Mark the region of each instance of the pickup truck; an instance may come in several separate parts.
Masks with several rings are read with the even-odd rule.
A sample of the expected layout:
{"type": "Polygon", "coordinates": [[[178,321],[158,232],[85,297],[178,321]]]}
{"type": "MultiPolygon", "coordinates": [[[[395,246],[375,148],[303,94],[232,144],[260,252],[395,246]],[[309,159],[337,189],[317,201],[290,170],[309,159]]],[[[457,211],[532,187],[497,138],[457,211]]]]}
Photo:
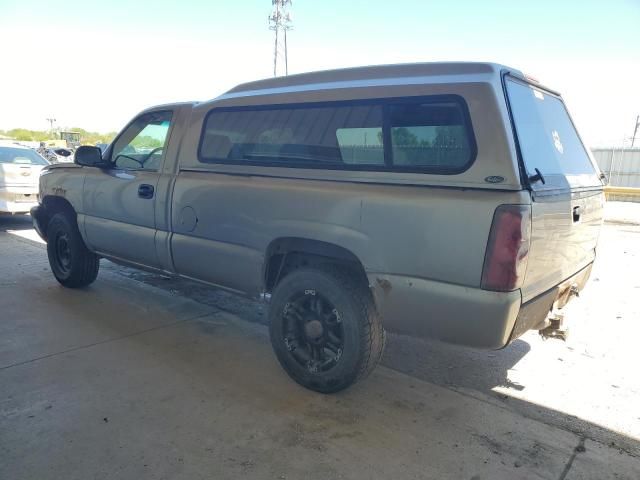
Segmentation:
{"type": "Polygon", "coordinates": [[[297,383],[320,392],[337,392],[367,375],[382,356],[386,330],[487,349],[501,349],[528,330],[555,331],[561,327],[562,307],[582,289],[590,274],[603,215],[604,196],[601,174],[579,136],[559,94],[507,66],[485,63],[431,63],[367,67],[310,73],[245,83],[211,101],[156,106],[138,114],[104,151],[84,145],[77,150],[74,165],[47,165],[40,178],[40,204],[32,210],[35,227],[45,241],[53,275],[64,287],[86,287],[96,279],[101,259],[189,279],[269,302],[270,338],[278,361],[297,383]]]}

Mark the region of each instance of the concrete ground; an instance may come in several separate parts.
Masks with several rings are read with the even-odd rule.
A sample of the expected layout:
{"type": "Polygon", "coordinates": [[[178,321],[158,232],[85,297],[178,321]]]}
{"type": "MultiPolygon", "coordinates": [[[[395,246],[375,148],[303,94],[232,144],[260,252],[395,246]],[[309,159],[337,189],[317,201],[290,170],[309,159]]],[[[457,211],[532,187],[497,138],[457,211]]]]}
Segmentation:
{"type": "Polygon", "coordinates": [[[589,286],[568,313],[572,329],[569,342],[543,341],[532,331],[501,352],[480,352],[391,334],[383,363],[370,378],[341,394],[325,396],[306,391],[288,379],[270,351],[262,306],[220,291],[112,265],[103,261],[98,281],[84,291],[62,289],[50,274],[44,247],[31,228],[28,217],[0,218],[0,475],[0,479],[221,478],[330,479],[334,478],[571,479],[640,479],[640,388],[636,345],[640,332],[640,220],[640,206],[619,208],[608,206],[609,221],[603,228],[598,259],[589,286]]]}

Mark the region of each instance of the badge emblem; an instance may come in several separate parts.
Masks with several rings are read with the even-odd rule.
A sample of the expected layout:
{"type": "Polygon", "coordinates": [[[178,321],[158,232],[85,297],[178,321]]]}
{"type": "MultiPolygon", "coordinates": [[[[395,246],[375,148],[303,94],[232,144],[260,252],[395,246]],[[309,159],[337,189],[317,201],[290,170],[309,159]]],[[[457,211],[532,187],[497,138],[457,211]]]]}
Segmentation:
{"type": "Polygon", "coordinates": [[[504,177],[495,175],[491,176],[488,176],[484,178],[485,182],[489,183],[493,183],[493,184],[497,183],[501,183],[505,180],[504,177]]]}

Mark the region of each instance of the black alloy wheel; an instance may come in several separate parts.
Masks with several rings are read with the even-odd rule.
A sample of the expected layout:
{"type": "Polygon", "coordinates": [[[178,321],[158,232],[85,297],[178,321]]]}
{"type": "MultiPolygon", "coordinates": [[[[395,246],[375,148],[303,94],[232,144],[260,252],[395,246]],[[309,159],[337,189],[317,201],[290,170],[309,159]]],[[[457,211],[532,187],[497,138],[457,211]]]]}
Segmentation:
{"type": "Polygon", "coordinates": [[[326,372],[335,367],[342,355],[344,344],[344,334],[340,314],[332,303],[314,290],[308,290],[292,297],[290,301],[286,303],[282,311],[282,339],[292,359],[311,373],[326,372]]]}
{"type": "Polygon", "coordinates": [[[304,267],[288,273],[279,282],[274,289],[269,310],[270,338],[275,353],[281,365],[291,378],[304,387],[323,393],[331,393],[343,390],[369,374],[380,359],[384,348],[385,334],[370,291],[363,278],[353,271],[333,265],[319,265],[315,267],[304,267]]]}

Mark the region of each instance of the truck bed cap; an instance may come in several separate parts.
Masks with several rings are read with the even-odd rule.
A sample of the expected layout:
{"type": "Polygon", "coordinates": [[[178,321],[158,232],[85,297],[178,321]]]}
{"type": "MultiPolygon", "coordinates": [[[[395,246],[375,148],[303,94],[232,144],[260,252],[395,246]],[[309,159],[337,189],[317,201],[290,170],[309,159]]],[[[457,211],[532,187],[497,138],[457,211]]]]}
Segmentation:
{"type": "Polygon", "coordinates": [[[226,92],[228,94],[268,89],[292,87],[301,85],[363,80],[368,80],[392,78],[421,77],[448,75],[466,75],[499,73],[501,69],[508,68],[498,64],[481,62],[432,62],[430,63],[415,63],[368,66],[320,71],[304,73],[253,81],[241,84],[226,92]]]}

